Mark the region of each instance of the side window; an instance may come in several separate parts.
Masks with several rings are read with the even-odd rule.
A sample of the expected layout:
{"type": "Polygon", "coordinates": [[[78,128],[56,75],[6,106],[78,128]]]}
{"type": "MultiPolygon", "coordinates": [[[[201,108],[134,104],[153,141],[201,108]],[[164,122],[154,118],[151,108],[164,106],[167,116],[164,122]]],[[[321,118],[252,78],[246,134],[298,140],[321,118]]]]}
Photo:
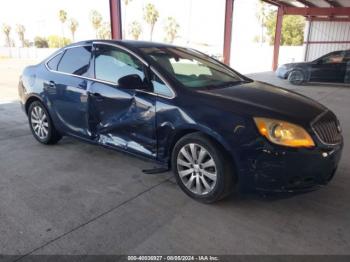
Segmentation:
{"type": "Polygon", "coordinates": [[[155,74],[153,74],[152,77],[152,82],[154,90],[154,94],[155,92],[156,94],[171,98],[173,95],[173,93],[171,89],[155,74]]]}
{"type": "Polygon", "coordinates": [[[58,71],[81,76],[86,76],[88,71],[91,55],[91,46],[84,46],[82,47],[76,47],[67,49],[64,54],[58,66],[58,71]]]}
{"type": "Polygon", "coordinates": [[[350,51],[347,51],[344,57],[343,62],[345,63],[349,63],[350,61],[350,51]]]}
{"type": "Polygon", "coordinates": [[[96,45],[95,64],[95,77],[96,79],[110,82],[114,83],[118,83],[118,81],[121,77],[132,74],[138,74],[143,80],[145,76],[143,70],[143,64],[139,60],[128,53],[116,47],[105,45],[96,45]]]}
{"type": "Polygon", "coordinates": [[[54,70],[56,71],[58,66],[58,64],[60,61],[63,54],[63,52],[59,54],[58,54],[52,58],[47,62],[47,67],[48,65],[49,69],[54,70]]]}
{"type": "Polygon", "coordinates": [[[328,55],[327,55],[322,59],[322,63],[325,64],[330,64],[341,63],[343,62],[344,52],[335,52],[333,53],[332,53],[328,55]]]}

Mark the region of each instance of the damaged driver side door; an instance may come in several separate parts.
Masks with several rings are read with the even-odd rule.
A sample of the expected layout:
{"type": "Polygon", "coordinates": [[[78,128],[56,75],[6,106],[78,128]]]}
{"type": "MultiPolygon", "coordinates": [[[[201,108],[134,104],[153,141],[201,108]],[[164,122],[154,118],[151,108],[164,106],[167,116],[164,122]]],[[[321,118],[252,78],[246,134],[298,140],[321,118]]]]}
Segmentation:
{"type": "Polygon", "coordinates": [[[155,112],[155,106],[156,98],[150,90],[151,85],[148,85],[146,74],[147,67],[136,57],[123,49],[116,46],[104,44],[94,44],[94,74],[95,79],[89,89],[89,98],[90,126],[95,140],[102,145],[116,147],[123,150],[151,158],[156,158],[155,112]],[[120,84],[120,78],[125,79],[125,76],[134,76],[142,82],[142,87],[137,86],[131,81],[126,88],[120,84]]]}

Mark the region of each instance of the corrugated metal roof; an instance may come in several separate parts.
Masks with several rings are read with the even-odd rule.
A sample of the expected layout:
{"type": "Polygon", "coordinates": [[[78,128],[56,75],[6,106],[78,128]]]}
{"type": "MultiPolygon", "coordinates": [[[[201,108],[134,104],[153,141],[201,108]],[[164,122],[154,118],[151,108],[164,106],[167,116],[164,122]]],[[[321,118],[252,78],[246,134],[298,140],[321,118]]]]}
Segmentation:
{"type": "Polygon", "coordinates": [[[268,0],[265,2],[273,2],[277,4],[283,4],[295,7],[350,7],[350,1],[348,0],[268,0]]]}
{"type": "MultiPolygon", "coordinates": [[[[350,6],[350,0],[262,0],[268,3],[273,4],[281,6],[296,8],[308,8],[313,9],[313,14],[318,12],[313,8],[324,8],[328,9],[329,15],[312,15],[309,17],[315,18],[321,20],[321,19],[325,20],[326,19],[335,21],[336,20],[340,21],[341,20],[349,21],[350,17],[350,12],[344,10],[349,10],[350,6]],[[334,7],[334,13],[331,11],[334,7]]],[[[327,11],[323,10],[323,14],[327,11]]]]}
{"type": "MultiPolygon", "coordinates": [[[[341,50],[350,49],[350,22],[321,22],[315,21],[317,22],[312,22],[311,29],[309,32],[310,34],[307,40],[307,44],[306,61],[311,61],[329,52],[341,50]]],[[[310,23],[307,25],[310,26],[310,23]]]]}

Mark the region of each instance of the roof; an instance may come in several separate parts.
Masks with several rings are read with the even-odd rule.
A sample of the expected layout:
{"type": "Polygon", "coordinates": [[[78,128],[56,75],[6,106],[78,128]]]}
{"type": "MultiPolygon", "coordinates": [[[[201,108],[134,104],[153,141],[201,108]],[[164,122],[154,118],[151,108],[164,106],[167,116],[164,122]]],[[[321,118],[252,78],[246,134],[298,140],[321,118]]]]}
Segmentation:
{"type": "Polygon", "coordinates": [[[170,44],[165,43],[153,42],[149,41],[145,41],[127,40],[116,41],[118,42],[121,42],[127,45],[138,48],[147,47],[164,47],[175,46],[170,44]]]}
{"type": "MultiPolygon", "coordinates": [[[[76,47],[84,45],[89,45],[93,43],[94,42],[114,44],[121,46],[119,47],[124,47],[133,52],[140,57],[145,61],[149,63],[149,59],[145,54],[140,48],[154,48],[173,47],[177,47],[179,46],[171,45],[166,43],[162,43],[147,41],[124,40],[109,40],[97,39],[93,39],[91,40],[87,40],[74,43],[73,43],[62,48],[72,47],[76,47]]],[[[56,51],[59,52],[60,50],[56,51]]]]}
{"type": "Polygon", "coordinates": [[[336,7],[350,7],[350,1],[348,0],[262,0],[265,2],[270,2],[271,4],[284,5],[290,7],[319,7],[323,8],[336,7]]]}
{"type": "Polygon", "coordinates": [[[350,0],[263,0],[264,2],[272,4],[283,8],[283,13],[287,15],[301,15],[306,17],[311,20],[328,21],[341,21],[350,22],[350,0]]]}
{"type": "Polygon", "coordinates": [[[166,47],[175,46],[170,44],[165,43],[161,43],[148,41],[125,40],[108,40],[95,39],[91,40],[87,40],[74,43],[68,46],[73,46],[80,45],[89,44],[93,42],[100,42],[117,44],[122,46],[129,47],[137,48],[150,47],[166,47]]]}

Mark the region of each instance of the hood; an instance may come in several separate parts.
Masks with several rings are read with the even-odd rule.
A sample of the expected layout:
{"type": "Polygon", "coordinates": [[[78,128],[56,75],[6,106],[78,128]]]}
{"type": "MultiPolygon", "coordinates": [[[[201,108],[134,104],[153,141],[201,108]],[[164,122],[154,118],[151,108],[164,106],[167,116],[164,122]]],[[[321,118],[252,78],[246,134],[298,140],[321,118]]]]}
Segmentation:
{"type": "Polygon", "coordinates": [[[219,107],[223,110],[228,110],[239,114],[273,118],[290,121],[303,125],[307,125],[326,109],[323,105],[309,98],[291,91],[262,82],[254,81],[251,82],[226,88],[206,90],[198,91],[211,99],[205,99],[210,101],[211,106],[219,107]]]}
{"type": "Polygon", "coordinates": [[[291,63],[283,64],[282,66],[286,67],[287,68],[295,67],[296,66],[301,66],[308,65],[311,63],[309,62],[299,62],[295,63],[291,63]]]}

